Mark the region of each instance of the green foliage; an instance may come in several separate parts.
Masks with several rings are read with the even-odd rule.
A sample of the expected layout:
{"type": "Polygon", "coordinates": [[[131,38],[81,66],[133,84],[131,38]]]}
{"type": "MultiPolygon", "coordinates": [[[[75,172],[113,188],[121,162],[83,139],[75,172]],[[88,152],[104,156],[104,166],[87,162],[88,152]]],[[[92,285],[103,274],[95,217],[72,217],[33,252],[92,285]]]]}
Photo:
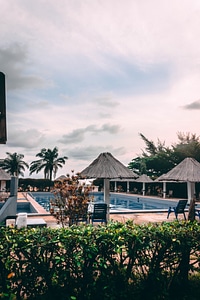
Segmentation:
{"type": "Polygon", "coordinates": [[[175,144],[172,146],[173,150],[174,160],[178,161],[177,162],[177,163],[181,162],[184,158],[189,157],[195,158],[196,160],[200,162],[200,141],[199,137],[194,134],[186,133],[188,134],[180,133],[179,131],[178,136],[179,143],[175,144]]]}
{"type": "Polygon", "coordinates": [[[58,157],[58,148],[56,147],[55,146],[53,150],[44,148],[38,153],[37,152],[36,157],[39,157],[39,159],[31,162],[30,169],[30,174],[32,174],[35,172],[37,173],[41,171],[42,170],[44,170],[44,178],[47,179],[52,180],[52,175],[55,178],[59,167],[60,169],[65,163],[65,161],[69,158],[65,156],[63,157],[58,157]]]}
{"type": "Polygon", "coordinates": [[[19,175],[24,176],[24,174],[25,168],[29,168],[29,166],[24,160],[23,162],[24,155],[22,154],[12,153],[6,152],[7,156],[7,158],[6,158],[0,162],[0,167],[5,170],[12,175],[19,176],[19,175]]]}
{"type": "Polygon", "coordinates": [[[140,133],[140,136],[145,143],[146,146],[141,155],[133,159],[128,165],[128,167],[138,174],[146,174],[154,178],[158,177],[163,174],[169,171],[184,159],[188,157],[196,158],[195,159],[200,162],[200,139],[194,134],[187,133],[187,134],[182,133],[178,132],[178,142],[168,147],[165,146],[165,142],[161,142],[158,138],[157,144],[152,141],[147,139],[144,135],[140,133]]]}
{"type": "Polygon", "coordinates": [[[57,230],[48,228],[38,229],[24,229],[0,228],[0,299],[12,299],[15,295],[16,299],[71,299],[81,300],[120,299],[153,299],[157,300],[162,299],[170,300],[185,299],[199,299],[200,269],[199,271],[200,228],[197,222],[176,222],[160,224],[136,225],[129,221],[125,224],[116,222],[110,223],[106,226],[73,226],[57,230]]]}

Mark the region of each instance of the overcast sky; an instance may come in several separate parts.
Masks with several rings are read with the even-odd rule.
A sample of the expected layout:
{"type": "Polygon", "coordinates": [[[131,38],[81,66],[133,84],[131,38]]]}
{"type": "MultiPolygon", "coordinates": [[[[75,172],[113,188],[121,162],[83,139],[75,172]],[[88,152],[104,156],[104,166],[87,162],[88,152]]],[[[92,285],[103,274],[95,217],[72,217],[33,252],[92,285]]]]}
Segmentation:
{"type": "MultiPolygon", "coordinates": [[[[0,71],[6,74],[7,112],[7,145],[0,145],[0,158],[6,158],[6,152],[25,154],[24,160],[28,163],[36,159],[36,155],[41,149],[58,147],[60,156],[68,156],[65,166],[59,170],[58,175],[70,173],[73,168],[77,172],[85,168],[102,152],[110,152],[125,165],[142,152],[145,145],[141,139],[139,133],[156,142],[158,138],[169,146],[177,141],[177,132],[200,134],[200,0],[34,0],[0,0],[0,71]]],[[[43,173],[31,175],[42,179],[43,173]]],[[[25,172],[25,177],[29,177],[29,172],[25,172]]]]}

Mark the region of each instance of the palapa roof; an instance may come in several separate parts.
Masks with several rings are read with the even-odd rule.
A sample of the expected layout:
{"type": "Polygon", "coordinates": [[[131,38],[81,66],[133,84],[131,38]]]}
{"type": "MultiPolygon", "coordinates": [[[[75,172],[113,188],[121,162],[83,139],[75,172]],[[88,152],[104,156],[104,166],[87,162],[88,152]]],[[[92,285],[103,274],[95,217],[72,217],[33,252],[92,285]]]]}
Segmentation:
{"type": "MultiPolygon", "coordinates": [[[[125,178],[121,178],[119,177],[117,178],[112,179],[109,181],[114,182],[119,182],[117,181],[126,182],[134,182],[137,180],[135,178],[137,177],[125,178]]],[[[137,176],[138,178],[138,175],[137,176]]]]}
{"type": "Polygon", "coordinates": [[[0,180],[6,180],[4,181],[11,180],[11,178],[10,174],[9,174],[4,170],[1,168],[0,169],[0,180]]]}
{"type": "Polygon", "coordinates": [[[167,173],[162,175],[158,178],[157,177],[157,181],[175,181],[194,182],[200,182],[200,163],[193,158],[185,158],[184,160],[167,173]]]}
{"type": "Polygon", "coordinates": [[[136,179],[136,182],[149,183],[154,181],[147,175],[145,174],[140,175],[142,176],[138,176],[140,177],[136,179]]]}
{"type": "Polygon", "coordinates": [[[82,171],[81,170],[80,174],[82,177],[93,178],[102,178],[106,179],[119,178],[133,178],[138,177],[136,174],[122,164],[122,163],[112,156],[112,154],[107,152],[108,153],[102,153],[86,168],[82,171]]]}
{"type": "Polygon", "coordinates": [[[61,181],[67,178],[65,175],[60,175],[59,177],[54,180],[57,181],[61,180],[61,181]]]}

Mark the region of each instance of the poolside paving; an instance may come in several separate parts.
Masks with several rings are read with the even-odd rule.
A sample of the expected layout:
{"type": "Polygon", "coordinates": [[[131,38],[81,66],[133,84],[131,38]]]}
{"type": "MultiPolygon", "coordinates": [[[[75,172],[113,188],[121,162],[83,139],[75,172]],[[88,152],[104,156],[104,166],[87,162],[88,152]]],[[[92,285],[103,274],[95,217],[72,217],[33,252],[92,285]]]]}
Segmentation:
{"type": "MultiPolygon", "coordinates": [[[[123,214],[111,214],[110,217],[110,221],[116,221],[124,223],[129,220],[134,220],[132,221],[136,224],[142,225],[140,224],[157,223],[167,222],[174,221],[175,219],[175,217],[172,213],[169,218],[168,220],[166,211],[165,213],[143,213],[123,214]]],[[[46,221],[47,225],[47,227],[55,228],[59,228],[61,226],[59,225],[58,225],[56,220],[53,216],[49,215],[47,216],[42,216],[42,218],[46,221]]],[[[178,220],[183,220],[185,219],[181,216],[179,216],[178,220]]],[[[36,216],[33,217],[36,218],[36,216]]]]}
{"type": "MultiPolygon", "coordinates": [[[[165,221],[171,221],[175,220],[175,216],[174,213],[170,214],[169,219],[167,219],[167,212],[136,212],[132,213],[121,213],[116,214],[114,213],[110,214],[109,220],[112,221],[118,221],[124,223],[129,220],[133,220],[134,223],[137,224],[158,223],[161,223],[165,221]]],[[[57,224],[57,223],[56,219],[51,215],[47,213],[48,214],[43,214],[41,217],[41,214],[32,216],[29,215],[28,218],[40,218],[42,217],[46,222],[48,227],[54,228],[58,228],[61,226],[57,224]]],[[[23,193],[18,193],[18,201],[26,200],[30,201],[30,199],[27,199],[23,193]]],[[[183,216],[179,216],[179,220],[184,220],[183,216]]],[[[41,213],[44,213],[44,209],[42,207],[41,209],[41,213]]],[[[176,200],[178,199],[174,199],[172,200],[176,200]]],[[[186,216],[187,218],[187,214],[186,212],[186,216]]]]}

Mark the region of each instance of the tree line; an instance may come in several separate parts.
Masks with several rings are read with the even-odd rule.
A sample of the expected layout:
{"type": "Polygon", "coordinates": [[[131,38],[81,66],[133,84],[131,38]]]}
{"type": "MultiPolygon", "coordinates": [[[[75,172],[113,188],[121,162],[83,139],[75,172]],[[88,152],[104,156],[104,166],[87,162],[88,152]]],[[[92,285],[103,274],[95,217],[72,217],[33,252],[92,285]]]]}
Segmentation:
{"type": "MultiPolygon", "coordinates": [[[[139,175],[146,174],[153,179],[155,179],[161,175],[169,171],[187,157],[191,157],[200,162],[200,137],[195,134],[189,133],[183,134],[185,133],[177,132],[178,142],[171,145],[172,146],[167,146],[159,139],[155,142],[145,137],[141,132],[139,134],[145,144],[145,148],[143,149],[141,154],[132,159],[132,160],[128,165],[129,168],[139,175]]],[[[40,152],[36,154],[37,160],[31,161],[30,166],[23,160],[25,155],[21,154],[6,152],[7,156],[6,158],[0,161],[0,167],[8,172],[12,175],[19,176],[19,175],[24,176],[24,172],[27,167],[30,171],[30,175],[42,171],[44,172],[44,179],[48,179],[51,180],[56,177],[57,172],[59,168],[62,168],[68,158],[67,156],[59,157],[58,148],[54,146],[53,150],[44,148],[40,150],[40,152]]]]}
{"type": "Polygon", "coordinates": [[[26,168],[30,170],[30,175],[42,171],[44,172],[44,179],[48,179],[51,181],[54,176],[55,179],[58,169],[61,168],[65,163],[65,162],[68,158],[67,156],[59,157],[58,148],[54,146],[53,150],[44,148],[38,153],[36,155],[39,159],[32,161],[29,167],[29,164],[22,159],[24,159],[24,155],[15,153],[6,152],[7,156],[6,158],[0,161],[0,167],[9,173],[14,176],[20,176],[18,175],[24,176],[24,172],[26,168]]]}
{"type": "Polygon", "coordinates": [[[128,165],[129,168],[139,175],[146,174],[153,179],[157,178],[161,175],[166,173],[176,166],[178,164],[187,157],[191,157],[195,159],[200,163],[200,138],[197,134],[177,132],[178,142],[171,145],[172,146],[167,146],[158,138],[157,143],[151,140],[150,140],[141,133],[139,134],[145,144],[144,150],[142,150],[142,154],[132,159],[132,160],[128,165]]]}

